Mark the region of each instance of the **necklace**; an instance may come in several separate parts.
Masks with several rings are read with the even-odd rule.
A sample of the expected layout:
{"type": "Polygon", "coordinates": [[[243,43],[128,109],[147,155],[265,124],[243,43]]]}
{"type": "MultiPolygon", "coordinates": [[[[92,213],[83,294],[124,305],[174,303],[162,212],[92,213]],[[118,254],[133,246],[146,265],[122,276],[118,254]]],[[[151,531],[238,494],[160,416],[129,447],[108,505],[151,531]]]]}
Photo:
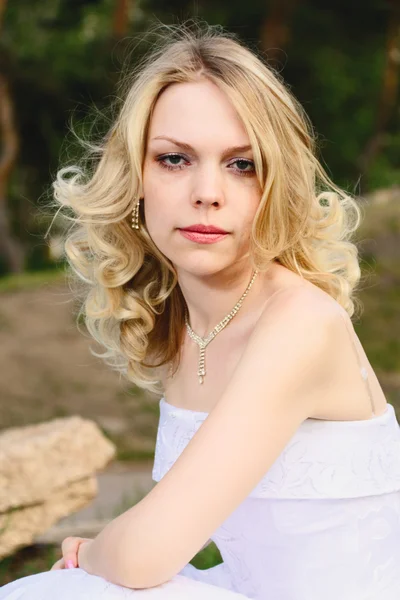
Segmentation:
{"type": "Polygon", "coordinates": [[[199,383],[202,384],[206,375],[205,362],[205,350],[208,345],[222,329],[224,329],[237,313],[240,309],[245,298],[249,292],[259,271],[255,270],[253,275],[245,291],[234,307],[223,320],[219,322],[211,332],[205,338],[201,337],[194,332],[189,324],[187,311],[185,311],[185,322],[188,333],[191,339],[196,342],[200,349],[199,358],[198,371],[199,383]]]}

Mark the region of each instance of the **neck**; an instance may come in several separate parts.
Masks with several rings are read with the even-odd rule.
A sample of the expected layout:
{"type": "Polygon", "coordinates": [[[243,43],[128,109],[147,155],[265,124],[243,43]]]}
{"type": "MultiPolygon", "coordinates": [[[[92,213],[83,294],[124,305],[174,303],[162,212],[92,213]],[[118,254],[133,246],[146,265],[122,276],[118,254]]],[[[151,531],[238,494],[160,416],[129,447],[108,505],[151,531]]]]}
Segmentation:
{"type": "MultiPolygon", "coordinates": [[[[185,271],[178,271],[178,280],[188,308],[189,322],[195,333],[201,337],[205,337],[213,330],[216,325],[230,313],[250,283],[254,270],[250,265],[235,264],[228,269],[213,275],[201,277],[185,271]]],[[[264,301],[263,294],[259,293],[265,284],[265,278],[270,271],[258,274],[235,319],[251,310],[264,301]]]]}

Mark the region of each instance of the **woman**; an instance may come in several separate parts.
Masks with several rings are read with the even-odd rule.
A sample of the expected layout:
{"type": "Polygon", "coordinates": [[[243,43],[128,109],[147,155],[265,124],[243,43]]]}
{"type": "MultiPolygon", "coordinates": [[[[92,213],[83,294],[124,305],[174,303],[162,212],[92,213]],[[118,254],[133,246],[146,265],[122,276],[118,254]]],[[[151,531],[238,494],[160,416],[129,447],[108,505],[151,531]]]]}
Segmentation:
{"type": "Polygon", "coordinates": [[[311,127],[304,112],[276,74],[232,36],[211,27],[193,29],[164,27],[165,41],[145,59],[133,78],[118,116],[103,144],[93,173],[69,168],[60,170],[55,185],[56,201],[74,211],[75,224],[65,243],[71,267],[90,287],[84,305],[86,323],[93,337],[105,346],[106,361],[144,389],[162,390],[153,477],[158,483],[139,503],[109,523],[93,541],[67,537],[62,546],[62,557],[50,571],[14,581],[0,590],[0,600],[187,598],[281,600],[396,600],[400,593],[400,431],[393,408],[387,401],[350,321],[355,309],[354,291],[361,278],[356,246],[349,239],[360,223],[360,210],[355,201],[331,182],[316,158],[311,127]],[[188,563],[211,539],[217,544],[224,562],[205,571],[188,563]]]}

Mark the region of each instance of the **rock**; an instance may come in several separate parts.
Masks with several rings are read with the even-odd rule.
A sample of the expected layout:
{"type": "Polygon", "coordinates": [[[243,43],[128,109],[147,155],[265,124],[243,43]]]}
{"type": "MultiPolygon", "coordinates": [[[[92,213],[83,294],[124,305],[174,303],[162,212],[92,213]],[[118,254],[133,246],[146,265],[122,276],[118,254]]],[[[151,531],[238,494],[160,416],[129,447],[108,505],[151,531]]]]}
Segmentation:
{"type": "Polygon", "coordinates": [[[33,425],[8,429],[0,433],[0,515],[15,508],[24,508],[45,502],[57,492],[64,494],[69,484],[90,478],[95,472],[103,468],[116,454],[115,446],[106,438],[95,423],[77,416],[73,416],[33,425]]]}
{"type": "Polygon", "coordinates": [[[96,471],[103,469],[116,453],[115,447],[103,434],[95,423],[77,416],[73,416],[25,427],[11,428],[0,433],[0,559],[20,548],[33,542],[37,536],[45,532],[61,519],[68,516],[89,504],[97,494],[98,484],[95,475],[96,471]]]}
{"type": "Polygon", "coordinates": [[[62,541],[67,537],[72,536],[89,538],[94,539],[105,527],[110,521],[110,519],[101,519],[94,521],[88,521],[80,523],[72,527],[70,524],[62,525],[57,524],[47,530],[43,533],[36,537],[33,541],[34,544],[53,544],[61,546],[62,541]]]}
{"type": "Polygon", "coordinates": [[[12,554],[16,550],[33,542],[37,535],[47,530],[60,519],[88,504],[97,494],[97,482],[96,477],[91,476],[78,481],[74,481],[63,487],[49,492],[45,501],[33,505],[11,510],[0,515],[0,559],[12,554]]]}

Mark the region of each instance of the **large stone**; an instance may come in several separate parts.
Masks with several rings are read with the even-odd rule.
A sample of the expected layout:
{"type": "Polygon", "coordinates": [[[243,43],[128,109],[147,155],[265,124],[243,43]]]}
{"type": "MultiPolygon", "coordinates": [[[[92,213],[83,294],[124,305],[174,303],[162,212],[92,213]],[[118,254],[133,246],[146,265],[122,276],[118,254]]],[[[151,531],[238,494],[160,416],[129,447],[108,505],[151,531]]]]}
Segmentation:
{"type": "Polygon", "coordinates": [[[88,477],[81,480],[72,482],[62,488],[50,492],[44,502],[8,511],[0,515],[0,560],[24,546],[31,544],[39,534],[44,532],[62,518],[78,510],[93,500],[97,493],[97,482],[96,477],[88,477]]]}
{"type": "Polygon", "coordinates": [[[72,416],[30,426],[10,428],[0,433],[0,515],[15,508],[25,508],[42,503],[48,503],[49,499],[58,491],[64,495],[69,484],[86,479],[106,466],[116,453],[115,447],[103,434],[95,423],[77,416],[72,416]]]}

